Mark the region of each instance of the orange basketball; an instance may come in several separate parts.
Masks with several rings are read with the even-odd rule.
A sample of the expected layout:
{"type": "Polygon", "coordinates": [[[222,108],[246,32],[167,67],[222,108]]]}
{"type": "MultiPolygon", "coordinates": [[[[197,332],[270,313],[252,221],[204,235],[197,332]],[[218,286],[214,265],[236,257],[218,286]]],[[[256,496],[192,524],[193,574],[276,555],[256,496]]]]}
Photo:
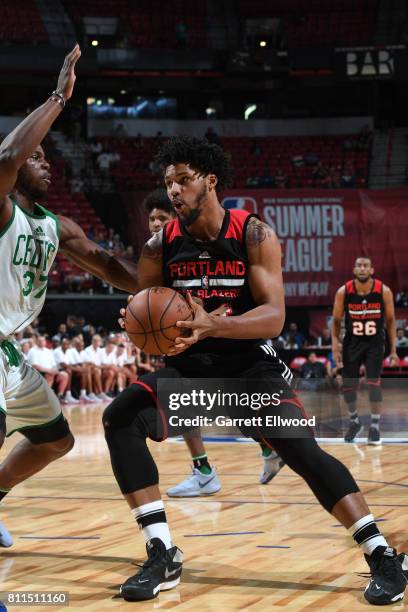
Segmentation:
{"type": "Polygon", "coordinates": [[[152,287],[139,292],[128,304],[125,315],[125,329],[130,339],[135,345],[146,353],[154,355],[166,354],[173,344],[176,337],[190,335],[190,330],[179,328],[175,325],[177,321],[190,320],[194,318],[193,312],[184,297],[179,293],[170,288],[164,287],[152,287]]]}

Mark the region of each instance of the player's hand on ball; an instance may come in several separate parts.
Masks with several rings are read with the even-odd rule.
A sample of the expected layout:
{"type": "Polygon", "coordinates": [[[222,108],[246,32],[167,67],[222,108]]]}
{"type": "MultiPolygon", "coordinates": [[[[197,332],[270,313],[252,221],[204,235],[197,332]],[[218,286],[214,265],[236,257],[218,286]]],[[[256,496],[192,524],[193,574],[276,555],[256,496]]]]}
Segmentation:
{"type": "Polygon", "coordinates": [[[75,71],[75,66],[81,55],[80,45],[76,44],[72,51],[66,55],[62,68],[59,75],[56,91],[61,93],[66,101],[71,98],[76,78],[75,71]]]}
{"type": "MultiPolygon", "coordinates": [[[[120,317],[118,320],[118,322],[121,328],[124,329],[125,329],[125,318],[126,308],[121,308],[120,311],[119,310],[121,316],[120,317]]],[[[129,304],[132,300],[134,296],[133,295],[129,295],[127,299],[127,303],[129,304]]]]}
{"type": "Polygon", "coordinates": [[[191,321],[178,321],[176,325],[182,330],[183,329],[191,330],[191,334],[187,337],[177,337],[173,346],[167,354],[170,356],[176,355],[182,352],[200,340],[212,335],[216,327],[216,322],[217,316],[206,312],[203,307],[195,302],[189,292],[186,294],[186,300],[194,314],[194,319],[191,321]]]}

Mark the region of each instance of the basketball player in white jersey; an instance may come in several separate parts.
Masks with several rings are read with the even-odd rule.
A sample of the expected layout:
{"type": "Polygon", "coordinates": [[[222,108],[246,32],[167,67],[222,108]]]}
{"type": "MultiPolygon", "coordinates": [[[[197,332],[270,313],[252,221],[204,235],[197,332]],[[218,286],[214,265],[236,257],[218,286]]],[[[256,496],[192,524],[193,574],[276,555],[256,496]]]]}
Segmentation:
{"type": "MultiPolygon", "coordinates": [[[[74,440],[57,398],[42,376],[24,361],[19,344],[14,341],[14,334],[22,330],[40,314],[45,298],[48,274],[59,247],[84,269],[129,293],[135,286],[135,266],[130,262],[113,256],[98,245],[88,239],[80,227],[68,218],[54,215],[36,201],[45,198],[51,179],[50,168],[40,144],[72,95],[75,79],[75,66],[81,54],[77,44],[66,57],[59,76],[57,87],[45,103],[36,109],[10,133],[0,145],[0,257],[1,265],[0,304],[0,447],[6,437],[19,430],[25,437],[11,451],[0,465],[0,501],[16,485],[42,469],[52,461],[66,454],[73,446],[74,440]]],[[[7,547],[12,545],[12,537],[0,523],[0,545],[7,547]]]]}

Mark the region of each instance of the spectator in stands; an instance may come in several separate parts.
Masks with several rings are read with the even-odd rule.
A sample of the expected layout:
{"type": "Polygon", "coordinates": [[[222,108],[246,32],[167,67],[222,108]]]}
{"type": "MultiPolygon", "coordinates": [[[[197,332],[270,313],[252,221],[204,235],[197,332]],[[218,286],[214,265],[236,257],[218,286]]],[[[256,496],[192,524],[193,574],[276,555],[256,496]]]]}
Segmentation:
{"type": "Polygon", "coordinates": [[[34,340],[31,338],[25,338],[20,341],[22,351],[24,355],[25,359],[27,359],[27,356],[29,351],[34,345],[34,340]]]}
{"type": "Polygon", "coordinates": [[[306,339],[305,335],[300,331],[299,332],[297,323],[293,322],[289,324],[289,330],[284,334],[285,342],[285,348],[302,348],[305,343],[306,339]]]}
{"type": "Polygon", "coordinates": [[[296,155],[292,157],[292,163],[294,168],[296,169],[300,168],[304,166],[304,159],[302,155],[296,155]]]}
{"type": "Polygon", "coordinates": [[[319,161],[319,159],[317,155],[314,152],[310,151],[304,156],[304,158],[305,164],[308,166],[312,166],[316,165],[319,161]]]}
{"type": "Polygon", "coordinates": [[[361,129],[358,136],[357,145],[358,150],[366,150],[370,148],[372,142],[373,136],[373,131],[369,124],[365,124],[361,129]]]}
{"type": "Polygon", "coordinates": [[[179,19],[176,24],[175,29],[175,33],[176,43],[177,47],[181,49],[185,49],[187,45],[187,26],[183,19],[179,19]]]}
{"type": "Polygon", "coordinates": [[[91,368],[83,363],[81,353],[84,349],[84,341],[82,335],[79,335],[72,338],[72,346],[68,349],[66,358],[70,366],[73,378],[79,378],[80,390],[79,400],[82,402],[95,402],[99,401],[98,399],[92,391],[92,381],[91,368]]]}
{"type": "Polygon", "coordinates": [[[405,332],[403,328],[398,328],[397,331],[397,338],[396,345],[399,349],[401,347],[405,348],[408,347],[408,337],[405,336],[405,332]]]}
{"type": "Polygon", "coordinates": [[[117,372],[117,381],[118,393],[124,390],[124,388],[133,383],[137,381],[136,371],[136,367],[133,371],[130,366],[134,365],[135,359],[133,355],[133,363],[131,357],[129,362],[129,356],[127,352],[127,346],[122,342],[117,345],[116,352],[116,359],[118,371],[117,372]]]}
{"type": "Polygon", "coordinates": [[[140,375],[155,371],[154,367],[151,363],[150,356],[144,353],[137,347],[135,347],[135,361],[137,368],[138,374],[140,375]]]}
{"type": "Polygon", "coordinates": [[[134,148],[138,149],[142,149],[144,146],[144,142],[142,134],[139,132],[133,140],[132,143],[134,148]]]}
{"type": "Polygon", "coordinates": [[[341,187],[341,167],[337,166],[332,166],[329,171],[331,178],[331,188],[332,188],[336,189],[341,187]]]}
{"type": "Polygon", "coordinates": [[[313,169],[312,174],[314,187],[319,187],[323,188],[331,186],[331,178],[328,169],[323,166],[322,162],[319,161],[313,169]]]}
{"type": "Polygon", "coordinates": [[[115,126],[112,136],[117,139],[122,140],[128,137],[128,135],[123,123],[119,123],[119,124],[115,126]]]}
{"type": "Polygon", "coordinates": [[[317,339],[317,346],[320,348],[331,347],[332,342],[331,337],[331,333],[330,329],[327,327],[325,328],[324,328],[321,335],[317,339]]]}
{"type": "Polygon", "coordinates": [[[116,345],[113,339],[109,338],[106,343],[105,347],[101,349],[100,353],[102,373],[103,390],[106,395],[113,397],[114,389],[116,385],[118,372],[119,371],[116,353],[116,345]]]}
{"type": "Polygon", "coordinates": [[[246,186],[248,187],[257,188],[261,186],[261,178],[257,176],[249,176],[246,180],[246,186]]]}
{"type": "Polygon", "coordinates": [[[205,137],[208,141],[209,142],[213,144],[219,144],[219,137],[218,135],[212,127],[208,127],[208,128],[205,134],[205,137]]]}
{"type": "Polygon", "coordinates": [[[356,182],[356,178],[354,168],[352,163],[349,161],[345,163],[341,177],[340,184],[342,188],[351,188],[355,187],[356,182]]]}
{"type": "Polygon", "coordinates": [[[71,347],[71,340],[67,337],[62,337],[60,344],[57,348],[54,348],[53,353],[54,357],[57,367],[60,371],[66,372],[68,378],[65,395],[65,401],[70,404],[75,404],[80,402],[72,395],[72,369],[70,366],[70,357],[69,350],[71,347]]]}
{"type": "Polygon", "coordinates": [[[276,186],[276,188],[280,188],[280,189],[288,187],[288,177],[286,173],[280,168],[278,168],[276,172],[274,177],[274,181],[276,186]]]}
{"type": "Polygon", "coordinates": [[[109,401],[112,399],[103,391],[102,378],[101,348],[102,340],[100,335],[94,334],[92,337],[92,343],[83,350],[81,355],[83,362],[91,367],[92,385],[95,394],[98,400],[103,401],[109,401]]]}
{"type": "Polygon", "coordinates": [[[261,144],[260,139],[255,138],[252,143],[250,150],[251,154],[256,156],[258,157],[262,155],[262,148],[261,144]]]}
{"type": "Polygon", "coordinates": [[[134,247],[132,245],[128,245],[125,250],[123,254],[123,257],[128,260],[131,261],[135,261],[136,257],[135,259],[134,247]]]}
{"type": "Polygon", "coordinates": [[[405,287],[399,292],[397,293],[396,298],[396,306],[406,308],[408,308],[408,291],[405,287]]]}
{"type": "Polygon", "coordinates": [[[299,387],[304,390],[308,390],[315,391],[323,389],[327,387],[327,378],[328,374],[327,369],[318,359],[316,353],[312,352],[309,355],[306,362],[302,365],[300,373],[301,379],[299,387]]]}
{"type": "Polygon", "coordinates": [[[54,338],[58,338],[59,342],[61,342],[62,338],[67,336],[68,334],[68,330],[67,325],[66,323],[62,323],[58,325],[57,332],[53,337],[54,338]]]}
{"type": "Polygon", "coordinates": [[[46,347],[47,339],[41,334],[37,339],[36,344],[28,351],[27,358],[27,362],[36,369],[43,375],[50,387],[51,387],[55,384],[57,388],[57,394],[59,399],[62,403],[66,403],[64,396],[68,382],[68,374],[63,371],[59,371],[52,351],[46,347]]]}
{"type": "Polygon", "coordinates": [[[272,170],[266,166],[264,170],[264,174],[261,178],[261,186],[267,188],[271,188],[275,186],[272,170]]]}

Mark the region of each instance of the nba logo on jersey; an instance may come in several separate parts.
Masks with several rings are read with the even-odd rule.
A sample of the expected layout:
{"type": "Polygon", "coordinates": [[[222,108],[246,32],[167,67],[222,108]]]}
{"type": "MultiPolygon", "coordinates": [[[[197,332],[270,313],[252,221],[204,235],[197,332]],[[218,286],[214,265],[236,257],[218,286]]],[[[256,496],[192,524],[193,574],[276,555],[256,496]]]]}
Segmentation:
{"type": "Polygon", "coordinates": [[[222,206],[227,209],[235,209],[244,210],[250,213],[257,213],[257,204],[254,198],[246,196],[242,197],[225,197],[222,203],[222,206]]]}

